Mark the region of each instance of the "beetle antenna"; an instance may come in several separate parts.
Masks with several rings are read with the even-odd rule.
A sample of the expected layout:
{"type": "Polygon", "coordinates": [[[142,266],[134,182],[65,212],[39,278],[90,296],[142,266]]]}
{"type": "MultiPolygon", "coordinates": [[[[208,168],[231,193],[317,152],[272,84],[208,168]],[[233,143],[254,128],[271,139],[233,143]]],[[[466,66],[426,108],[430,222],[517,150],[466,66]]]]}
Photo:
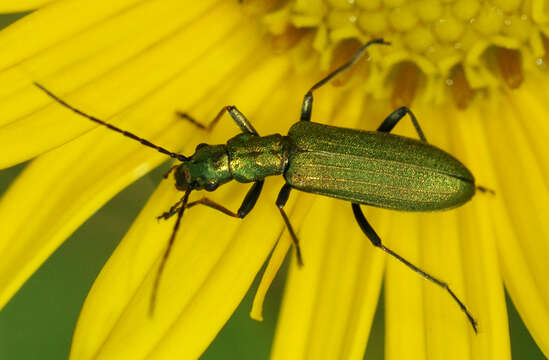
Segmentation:
{"type": "Polygon", "coordinates": [[[35,87],[36,86],[44,92],[50,97],[63,106],[80,115],[88,119],[106,127],[123,135],[139,142],[143,145],[150,147],[162,153],[167,155],[180,161],[185,161],[189,160],[189,158],[177,153],[168,150],[152,143],[147,140],[137,136],[134,134],[127,131],[121,129],[113,125],[88,114],[70,105],[66,102],[55,95],[39,83],[34,82],[35,87]]]}
{"type": "Polygon", "coordinates": [[[189,196],[192,189],[187,189],[184,195],[181,200],[181,205],[178,211],[178,215],[169,241],[158,268],[154,282],[150,300],[149,316],[150,314],[151,318],[154,314],[158,290],[160,282],[165,266],[174,244],[175,240],[180,224],[184,211],[187,205],[189,196]]]}

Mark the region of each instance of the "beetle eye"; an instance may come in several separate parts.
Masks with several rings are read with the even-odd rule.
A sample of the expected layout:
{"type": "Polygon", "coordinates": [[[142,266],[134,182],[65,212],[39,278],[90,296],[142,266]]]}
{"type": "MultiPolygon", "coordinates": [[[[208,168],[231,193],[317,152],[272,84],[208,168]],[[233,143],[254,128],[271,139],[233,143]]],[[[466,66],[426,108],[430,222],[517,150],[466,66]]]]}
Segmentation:
{"type": "Polygon", "coordinates": [[[214,182],[209,182],[211,183],[207,183],[204,188],[207,191],[214,191],[216,188],[217,190],[218,184],[214,182]]]}

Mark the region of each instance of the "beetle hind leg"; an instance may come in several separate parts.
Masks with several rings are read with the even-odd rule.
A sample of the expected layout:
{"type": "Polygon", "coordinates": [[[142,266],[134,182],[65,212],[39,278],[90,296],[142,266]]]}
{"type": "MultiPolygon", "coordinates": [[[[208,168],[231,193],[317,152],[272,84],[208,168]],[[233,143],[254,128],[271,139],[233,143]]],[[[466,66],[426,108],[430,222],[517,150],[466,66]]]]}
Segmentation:
{"type": "Polygon", "coordinates": [[[429,274],[407,260],[390,249],[384,246],[380,238],[368,222],[365,217],[358,203],[352,203],[352,207],[354,215],[361,229],[375,247],[379,248],[402,263],[421,276],[430,281],[445,289],[454,300],[467,317],[472,326],[476,334],[477,332],[477,322],[463,302],[460,300],[447,283],[429,274]]]}

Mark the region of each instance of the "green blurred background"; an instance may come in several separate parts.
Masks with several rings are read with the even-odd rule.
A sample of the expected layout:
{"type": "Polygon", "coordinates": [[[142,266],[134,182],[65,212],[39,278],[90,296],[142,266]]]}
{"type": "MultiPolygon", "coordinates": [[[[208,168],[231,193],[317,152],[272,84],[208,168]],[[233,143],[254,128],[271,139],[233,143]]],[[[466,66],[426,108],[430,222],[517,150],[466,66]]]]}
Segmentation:
{"type": "MultiPolygon", "coordinates": [[[[71,339],[80,309],[96,276],[169,167],[165,164],[127,188],[115,197],[85,223],[57,250],[25,284],[0,313],[0,360],[23,359],[67,359],[69,352],[71,339]]],[[[268,359],[284,285],[286,265],[275,281],[267,297],[264,308],[264,321],[260,323],[250,319],[248,315],[258,282],[259,276],[239,307],[203,356],[206,360],[229,359],[268,359]]],[[[545,358],[535,344],[517,314],[511,302],[507,299],[511,332],[511,344],[514,359],[540,360],[545,358]]],[[[384,338],[383,297],[381,297],[373,325],[365,358],[372,360],[383,359],[384,338]]],[[[0,196],[25,166],[21,165],[0,172],[0,196]]],[[[0,15],[0,28],[20,18],[22,14],[0,15]]]]}

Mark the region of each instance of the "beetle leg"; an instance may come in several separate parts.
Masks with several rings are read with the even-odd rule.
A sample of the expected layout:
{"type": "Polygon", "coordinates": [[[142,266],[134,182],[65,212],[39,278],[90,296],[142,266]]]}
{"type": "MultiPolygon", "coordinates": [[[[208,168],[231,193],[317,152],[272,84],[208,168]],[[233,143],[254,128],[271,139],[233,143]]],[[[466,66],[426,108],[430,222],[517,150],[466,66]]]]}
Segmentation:
{"type": "MultiPolygon", "coordinates": [[[[203,205],[219,211],[229,216],[237,218],[244,218],[254,207],[261,192],[264,181],[256,181],[248,192],[239,209],[236,213],[206,197],[203,197],[202,199],[190,202],[185,205],[185,208],[191,208],[197,205],[203,205]]],[[[180,200],[170,208],[169,212],[165,212],[161,215],[157,219],[167,219],[174,215],[179,211],[182,200],[180,200]]]]}
{"type": "Polygon", "coordinates": [[[390,43],[385,41],[382,39],[375,39],[366,43],[360,47],[349,61],[341,66],[330,73],[325,77],[311,87],[304,97],[300,119],[300,121],[310,121],[313,99],[313,91],[319,88],[328,82],[340,73],[344,71],[355,63],[361,56],[365,52],[366,48],[373,44],[377,44],[390,45],[390,43]]]}
{"type": "Polygon", "coordinates": [[[470,312],[464,304],[451,289],[447,283],[427,273],[390,249],[384,246],[380,238],[368,222],[365,217],[358,203],[352,203],[352,207],[354,215],[361,229],[371,242],[375,246],[379,248],[405,265],[426,279],[445,289],[456,302],[462,311],[464,312],[476,333],[477,331],[477,324],[470,312]]]}
{"type": "Polygon", "coordinates": [[[260,180],[255,182],[246,195],[237,213],[240,218],[244,218],[254,207],[262,189],[264,181],[260,180]]]}
{"type": "Polygon", "coordinates": [[[210,132],[218,122],[224,114],[226,112],[228,112],[243,133],[249,133],[254,135],[258,135],[257,131],[254,128],[244,115],[234,106],[224,106],[215,117],[207,126],[199,122],[192,117],[186,113],[177,111],[176,115],[187,120],[199,128],[210,132]]]}
{"type": "Polygon", "coordinates": [[[193,207],[197,205],[204,205],[221,212],[229,216],[240,218],[244,218],[254,207],[262,189],[264,181],[256,181],[253,185],[248,192],[240,207],[236,213],[217,203],[213,201],[206,197],[203,197],[202,199],[188,203],[186,207],[189,208],[193,207]]]}
{"type": "Polygon", "coordinates": [[[391,113],[382,123],[378,128],[377,131],[382,132],[390,132],[398,122],[401,119],[407,114],[409,114],[414,127],[417,132],[419,137],[422,142],[427,142],[423,132],[416,118],[410,109],[404,106],[402,106],[391,113]]]}
{"type": "Polygon", "coordinates": [[[283,208],[288,200],[291,189],[290,185],[285,184],[280,191],[276,201],[276,204],[279,209],[282,216],[287,227],[289,231],[293,242],[296,249],[296,255],[299,266],[303,266],[303,262],[300,248],[298,239],[288,217],[283,208]]]}
{"type": "Polygon", "coordinates": [[[173,215],[178,214],[176,222],[166,249],[158,269],[153,286],[149,312],[151,316],[154,312],[159,283],[167,260],[169,256],[175,240],[175,237],[179,228],[181,220],[184,210],[199,205],[204,205],[219,211],[227,215],[238,218],[244,218],[253,208],[261,192],[263,184],[263,181],[257,181],[251,187],[237,213],[235,213],[221,205],[205,197],[199,200],[191,202],[188,202],[189,195],[191,190],[190,189],[186,191],[184,196],[166,212],[157,218],[162,218],[167,219],[173,215]]]}

